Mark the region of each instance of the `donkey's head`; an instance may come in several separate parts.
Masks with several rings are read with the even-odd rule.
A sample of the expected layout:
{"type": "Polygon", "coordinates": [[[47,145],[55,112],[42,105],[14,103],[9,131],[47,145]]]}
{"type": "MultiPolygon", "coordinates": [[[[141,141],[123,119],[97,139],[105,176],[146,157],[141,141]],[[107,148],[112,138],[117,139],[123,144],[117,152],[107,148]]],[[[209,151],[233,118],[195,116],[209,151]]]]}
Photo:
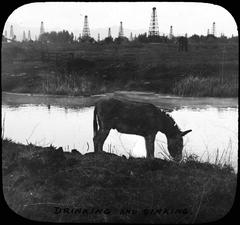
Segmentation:
{"type": "Polygon", "coordinates": [[[186,130],[188,131],[181,132],[181,131],[176,134],[172,136],[168,136],[167,138],[168,150],[170,154],[174,159],[174,160],[179,161],[182,159],[183,142],[183,136],[192,131],[193,130],[186,130]]]}

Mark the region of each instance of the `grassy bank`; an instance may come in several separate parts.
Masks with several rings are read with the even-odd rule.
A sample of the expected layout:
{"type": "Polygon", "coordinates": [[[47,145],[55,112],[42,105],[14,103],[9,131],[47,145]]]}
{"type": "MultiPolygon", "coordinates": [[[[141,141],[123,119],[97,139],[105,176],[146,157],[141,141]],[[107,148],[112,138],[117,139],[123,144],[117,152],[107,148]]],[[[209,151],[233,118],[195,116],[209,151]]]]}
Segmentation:
{"type": "Polygon", "coordinates": [[[238,95],[238,78],[235,76],[233,76],[229,79],[218,77],[203,78],[196,76],[189,76],[185,78],[176,83],[172,90],[173,94],[182,96],[203,97],[233,97],[237,97],[238,95]]]}
{"type": "Polygon", "coordinates": [[[124,45],[95,45],[81,44],[61,46],[50,45],[44,48],[34,43],[29,44],[25,43],[6,43],[2,48],[2,91],[18,92],[77,95],[88,95],[119,90],[147,91],[188,96],[196,96],[237,97],[236,81],[238,78],[238,43],[229,42],[223,43],[219,42],[197,44],[189,43],[189,52],[178,52],[176,43],[142,44],[131,43],[124,45]],[[68,62],[41,61],[41,52],[47,49],[50,51],[69,52],[74,53],[74,58],[68,62]],[[189,78],[188,73],[198,77],[201,84],[201,90],[191,87],[196,84],[196,80],[189,78]],[[225,85],[216,83],[214,80],[221,80],[222,71],[224,71],[224,80],[229,84],[225,85]]]}
{"type": "Polygon", "coordinates": [[[97,94],[102,94],[107,92],[111,92],[119,90],[124,89],[125,85],[120,81],[107,82],[93,76],[82,76],[77,73],[63,75],[59,73],[54,73],[56,74],[51,74],[46,77],[46,79],[42,80],[41,84],[41,88],[38,92],[45,94],[63,95],[78,96],[89,96],[97,94]]]}
{"type": "Polygon", "coordinates": [[[220,219],[229,211],[234,201],[237,177],[231,166],[217,165],[200,162],[193,156],[186,157],[180,165],[168,160],[156,159],[132,158],[128,159],[108,153],[88,153],[83,155],[75,150],[71,152],[63,152],[61,148],[57,149],[53,147],[44,148],[31,145],[23,145],[14,143],[8,140],[3,140],[2,144],[3,174],[3,189],[5,199],[10,208],[20,215],[33,220],[59,222],[121,222],[158,223],[199,223],[213,221],[220,219]]]}

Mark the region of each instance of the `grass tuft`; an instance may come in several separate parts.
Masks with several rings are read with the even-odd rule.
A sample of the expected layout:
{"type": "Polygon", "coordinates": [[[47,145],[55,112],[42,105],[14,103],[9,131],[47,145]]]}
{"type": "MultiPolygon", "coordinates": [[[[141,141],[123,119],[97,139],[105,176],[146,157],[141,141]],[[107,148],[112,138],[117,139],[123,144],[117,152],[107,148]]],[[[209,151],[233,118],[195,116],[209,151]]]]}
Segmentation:
{"type": "Polygon", "coordinates": [[[176,83],[172,90],[173,94],[183,96],[205,97],[237,97],[238,95],[238,82],[237,78],[233,78],[231,77],[223,79],[219,77],[209,77],[207,78],[195,76],[190,75],[176,83]]]}

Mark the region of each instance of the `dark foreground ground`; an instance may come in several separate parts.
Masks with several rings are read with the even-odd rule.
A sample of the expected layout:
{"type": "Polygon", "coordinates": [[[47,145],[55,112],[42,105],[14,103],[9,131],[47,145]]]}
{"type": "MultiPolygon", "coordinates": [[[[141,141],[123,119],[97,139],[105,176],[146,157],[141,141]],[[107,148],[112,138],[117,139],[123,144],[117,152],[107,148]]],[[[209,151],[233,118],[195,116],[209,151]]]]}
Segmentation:
{"type": "Polygon", "coordinates": [[[190,156],[181,163],[177,164],[171,161],[159,159],[130,158],[128,159],[108,153],[88,153],[83,155],[76,151],[68,152],[63,152],[61,148],[57,149],[53,147],[44,148],[31,145],[25,145],[17,144],[7,140],[2,140],[3,178],[3,188],[5,200],[10,208],[18,214],[29,219],[41,221],[64,222],[127,222],[150,223],[197,223],[215,221],[226,215],[232,207],[235,195],[237,176],[229,166],[222,166],[199,162],[194,157],[190,156]]]}

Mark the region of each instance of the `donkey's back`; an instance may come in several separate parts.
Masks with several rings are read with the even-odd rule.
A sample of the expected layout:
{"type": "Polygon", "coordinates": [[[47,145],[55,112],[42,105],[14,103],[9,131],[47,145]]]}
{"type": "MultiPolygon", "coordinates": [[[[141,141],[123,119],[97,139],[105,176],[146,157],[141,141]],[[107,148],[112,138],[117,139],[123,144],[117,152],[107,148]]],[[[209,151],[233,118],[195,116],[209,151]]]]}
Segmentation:
{"type": "Polygon", "coordinates": [[[99,113],[110,113],[111,115],[115,114],[119,114],[119,116],[121,112],[125,114],[126,112],[130,112],[134,113],[139,112],[145,112],[147,113],[155,111],[158,108],[152,104],[133,101],[120,99],[112,98],[108,98],[110,99],[106,99],[99,101],[96,105],[97,109],[99,113]]]}
{"type": "Polygon", "coordinates": [[[147,103],[136,102],[132,101],[115,99],[114,97],[110,99],[102,100],[97,103],[95,108],[96,112],[95,112],[98,118],[100,129],[117,129],[119,132],[126,133],[144,135],[150,131],[155,129],[157,113],[157,107],[151,104],[147,103]]]}

